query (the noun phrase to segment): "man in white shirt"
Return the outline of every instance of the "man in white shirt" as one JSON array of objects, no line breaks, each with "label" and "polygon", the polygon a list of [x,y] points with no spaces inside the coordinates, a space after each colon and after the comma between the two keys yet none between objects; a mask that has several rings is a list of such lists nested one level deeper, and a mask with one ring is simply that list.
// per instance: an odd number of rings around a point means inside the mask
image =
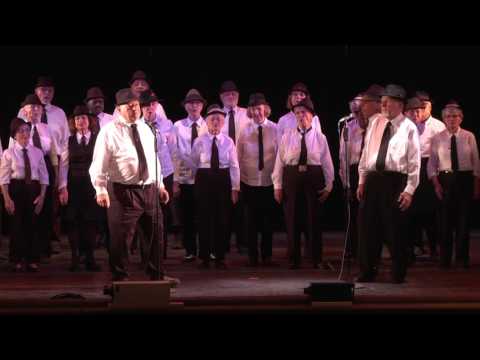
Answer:
[{"label": "man in white shirt", "polygon": [[87,90],[86,98],[85,96],[84,102],[87,106],[91,114],[95,115],[98,120],[98,127],[99,129],[103,127],[111,121],[113,120],[113,116],[109,114],[104,112],[105,104],[105,97],[101,88],[97,87],[92,87]]},{"label": "man in white shirt", "polygon": [[451,266],[453,251],[453,234],[455,230],[455,250],[456,266],[462,266],[469,269],[470,261],[470,238],[469,219],[471,200],[480,198],[480,162],[477,144],[474,134],[460,127],[463,120],[463,110],[456,104],[452,106],[447,105],[442,112],[442,117],[446,125],[446,129],[433,137],[431,143],[431,152],[428,164],[428,176],[433,182],[436,196],[440,203],[440,266],[447,269]]},{"label": "man in white shirt", "polygon": [[[168,202],[169,197],[163,183],[160,163],[156,155],[154,136],[151,130],[145,122],[140,120],[141,112],[139,101],[130,89],[121,89],[116,94],[116,105],[120,116],[102,128],[97,138],[92,161],[89,171],[92,183],[95,189],[97,202],[100,206],[107,208],[108,219],[111,236],[110,255],[110,267],[114,281],[121,281],[128,278],[127,264],[128,260],[128,249],[133,239],[137,223],[142,227],[147,239],[151,239],[152,243],[146,245],[149,250],[145,270],[152,280],[164,279],[164,271],[161,261],[161,247],[163,235],[163,225],[161,208],[157,204],[157,195],[164,203]],[[155,230],[152,224],[156,224]]]},{"label": "man in white shirt", "polygon": [[178,181],[180,185],[180,194],[179,201],[182,214],[183,230],[183,239],[185,251],[184,262],[195,262],[198,248],[196,239],[198,231],[195,220],[197,216],[196,211],[196,202],[194,189],[195,179],[192,169],[191,158],[191,152],[195,139],[207,132],[207,126],[201,114],[206,102],[200,93],[195,89],[190,89],[182,103],[188,115],[186,118],[175,122],[174,127],[178,149],[177,167],[178,165]]},{"label": "man in white shirt", "polygon": [[[221,132],[225,135],[228,136],[233,140],[234,144],[237,144],[239,136],[243,129],[250,121],[247,115],[247,109],[238,106],[239,98],[239,91],[236,85],[233,81],[229,80],[222,83],[220,88],[219,95],[223,105],[223,110],[226,114],[225,122]],[[243,229],[243,210],[244,206],[241,195],[239,201],[232,209],[232,215],[230,218],[231,222],[230,227],[230,234],[235,233],[237,250],[241,255],[246,247],[245,235]],[[227,249],[230,249],[230,239]]]},{"label": "man in white shirt", "polygon": [[378,263],[383,241],[387,242],[392,258],[392,283],[402,283],[405,279],[407,267],[407,256],[408,242],[406,230],[408,223],[408,215],[407,210],[411,204],[413,195],[418,185],[420,169],[420,149],[418,132],[414,123],[403,115],[406,92],[401,86],[391,84],[386,87],[381,100],[382,114],[378,114],[370,120],[365,138],[365,144],[359,164],[359,181],[357,196],[360,202],[359,223],[359,259],[360,273],[356,282],[374,282],[378,271]]}]

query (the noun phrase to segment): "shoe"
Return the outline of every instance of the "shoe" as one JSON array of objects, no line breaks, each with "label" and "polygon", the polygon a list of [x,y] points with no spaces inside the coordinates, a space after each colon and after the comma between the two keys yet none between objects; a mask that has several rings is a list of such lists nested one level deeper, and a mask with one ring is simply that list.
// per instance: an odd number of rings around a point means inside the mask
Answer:
[{"label": "shoe", "polygon": [[164,275],[162,280],[164,281],[168,281],[170,283],[171,287],[175,288],[176,287],[181,283],[179,279],[177,278],[171,277]]},{"label": "shoe", "polygon": [[363,283],[370,282],[375,282],[376,275],[372,273],[361,273],[355,280],[355,282]]},{"label": "shoe", "polygon": [[30,263],[32,264],[28,264],[27,268],[27,272],[30,272],[35,273],[39,271],[38,265],[34,263]]},{"label": "shoe", "polygon": [[194,256],[195,255],[189,254],[185,256],[183,260],[184,263],[188,263],[196,261],[196,257]]},{"label": "shoe", "polygon": [[90,272],[100,272],[101,270],[101,268],[97,263],[93,262],[95,263],[90,263],[85,265],[86,270]]},{"label": "shoe", "polygon": [[227,268],[227,267],[224,261],[223,260],[219,260],[215,262],[215,268],[217,269],[226,270]]},{"label": "shoe", "polygon": [[199,269],[208,269],[210,268],[210,264],[208,260],[203,260],[198,266]]},{"label": "shoe", "polygon": [[210,259],[212,260],[216,260],[216,256],[212,253],[210,255]]},{"label": "shoe", "polygon": [[23,267],[22,263],[17,263],[11,266],[11,272],[21,272],[23,271]]}]

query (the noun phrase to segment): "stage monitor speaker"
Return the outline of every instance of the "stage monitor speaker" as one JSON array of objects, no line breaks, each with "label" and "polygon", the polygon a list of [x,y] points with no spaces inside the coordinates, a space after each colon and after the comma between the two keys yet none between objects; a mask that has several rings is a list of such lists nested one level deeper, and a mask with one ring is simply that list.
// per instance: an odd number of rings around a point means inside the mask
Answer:
[{"label": "stage monitor speaker", "polygon": [[304,293],[310,296],[312,302],[324,302],[328,303],[341,302],[352,303],[354,296],[354,284],[346,282],[314,282],[308,287],[304,289]]},{"label": "stage monitor speaker", "polygon": [[113,282],[112,308],[125,309],[152,309],[169,307],[170,293],[171,283],[168,281],[122,281],[120,282]]}]

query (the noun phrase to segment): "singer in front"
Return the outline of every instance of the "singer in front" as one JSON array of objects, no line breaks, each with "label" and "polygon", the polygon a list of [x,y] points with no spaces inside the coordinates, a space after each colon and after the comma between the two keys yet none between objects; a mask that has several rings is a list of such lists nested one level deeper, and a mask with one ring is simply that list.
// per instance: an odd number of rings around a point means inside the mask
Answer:
[{"label": "singer in front", "polygon": [[140,120],[141,114],[140,105],[138,99],[129,88],[120,90],[116,94],[116,107],[120,115],[102,128],[98,135],[94,150],[93,159],[89,171],[92,183],[95,189],[97,202],[101,207],[106,207],[111,235],[110,256],[110,269],[112,273],[113,281],[128,280],[128,251],[134,235],[137,223],[141,226],[146,238],[149,255],[145,269],[146,274],[152,279],[164,279],[164,270],[160,263],[163,237],[163,224],[160,206],[156,206],[158,201],[156,187],[161,201],[167,203],[169,199],[168,193],[165,189],[162,179],[161,166],[156,154],[154,136],[151,130],[145,122]]},{"label": "singer in front", "polygon": [[315,113],[313,103],[307,97],[292,107],[297,119],[297,128],[286,130],[280,143],[272,176],[275,200],[279,203],[283,202],[286,223],[289,259],[291,264],[290,269],[299,269],[301,264],[301,229],[303,224],[306,230],[306,235],[310,242],[313,268],[317,269],[322,259],[322,236],[320,220],[320,213],[322,205],[328,197],[333,188],[334,170],[326,136],[311,125]]},{"label": "singer in front", "polygon": [[364,149],[359,164],[359,181],[357,196],[360,202],[359,221],[359,252],[358,256],[360,272],[356,282],[374,282],[377,275],[379,255],[382,247],[382,239],[386,242],[390,250],[392,261],[392,283],[404,283],[407,269],[407,255],[408,243],[406,230],[408,224],[407,211],[411,204],[413,195],[419,183],[420,163],[420,148],[418,132],[414,123],[403,115],[406,94],[404,89],[397,85],[388,85],[382,95],[381,103],[382,113],[371,119],[366,133]]}]

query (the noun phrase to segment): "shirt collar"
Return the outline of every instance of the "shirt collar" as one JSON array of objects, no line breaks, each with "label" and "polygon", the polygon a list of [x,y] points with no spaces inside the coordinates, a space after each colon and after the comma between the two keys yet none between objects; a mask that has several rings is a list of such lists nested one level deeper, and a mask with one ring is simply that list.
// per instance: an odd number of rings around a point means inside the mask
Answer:
[{"label": "shirt collar", "polygon": [[[22,152],[23,148],[16,140],[14,143],[14,149],[18,151],[18,152]],[[30,149],[30,147],[28,143],[25,148],[28,150]]]},{"label": "shirt collar", "polygon": [[217,135],[213,135],[209,133],[208,132],[208,136],[209,140],[213,142],[213,138],[216,137],[217,144],[219,144],[223,142],[223,138],[222,133],[220,133]]},{"label": "shirt collar", "polygon": [[[187,117],[187,125],[188,127],[192,127],[192,126],[194,122],[190,117]],[[200,127],[203,121],[203,117],[199,117],[196,121],[196,122]]]},{"label": "shirt collar", "polygon": [[[91,135],[91,131],[90,130],[87,130],[86,134],[85,132],[85,136],[87,140],[90,139]],[[81,133],[77,131],[76,134],[76,139],[80,141],[82,137],[82,134]]]}]

